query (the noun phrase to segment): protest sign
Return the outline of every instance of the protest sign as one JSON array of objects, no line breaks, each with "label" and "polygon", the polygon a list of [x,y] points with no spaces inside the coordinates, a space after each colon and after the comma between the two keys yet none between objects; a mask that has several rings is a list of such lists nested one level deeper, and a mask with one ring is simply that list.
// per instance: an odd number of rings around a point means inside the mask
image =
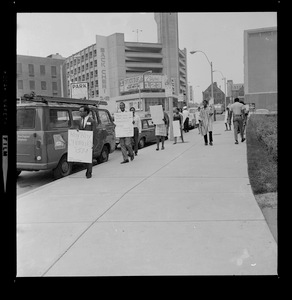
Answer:
[{"label": "protest sign", "polygon": [[157,105],[153,106],[150,106],[150,112],[153,123],[157,125],[158,124],[164,124],[163,117],[164,119],[163,108],[162,110],[162,105]]},{"label": "protest sign", "polygon": [[180,124],[179,120],[175,120],[174,122],[173,120],[173,136],[176,137],[180,137],[181,135]]},{"label": "protest sign", "polygon": [[68,130],[68,156],[67,160],[71,162],[75,162],[92,163],[92,157],[93,137],[93,133],[92,131],[82,130],[79,131],[75,130]]},{"label": "protest sign", "polygon": [[123,112],[119,113],[114,113],[114,120],[115,126],[116,124],[115,131],[116,137],[133,137],[134,133],[133,126],[133,113],[131,112]]}]

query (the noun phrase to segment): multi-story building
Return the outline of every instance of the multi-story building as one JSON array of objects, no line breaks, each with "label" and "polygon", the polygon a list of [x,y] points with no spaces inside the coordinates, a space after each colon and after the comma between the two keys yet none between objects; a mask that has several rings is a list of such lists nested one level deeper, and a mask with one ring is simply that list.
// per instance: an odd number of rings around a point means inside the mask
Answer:
[{"label": "multi-story building", "polygon": [[71,83],[87,82],[89,99],[97,99],[107,100],[109,106],[109,110],[116,111],[117,104],[121,101],[125,102],[126,106],[132,105],[145,112],[149,111],[149,106],[156,104],[163,104],[168,111],[168,100],[165,96],[165,80],[173,86],[173,105],[177,106],[181,106],[188,101],[187,70],[186,49],[180,50],[178,42],[178,18],[177,13],[155,13],[154,15],[157,26],[158,43],[132,42],[125,42],[123,33],[116,33],[106,37],[96,35],[96,42],[88,47],[73,54],[65,60],[65,73],[67,77],[64,97],[71,97]]},{"label": "multi-story building", "polygon": [[[225,94],[217,85],[217,82],[213,82],[213,89],[214,105],[217,104],[223,104],[224,106]],[[210,85],[206,90],[202,92],[203,96],[203,101],[204,99],[208,100],[211,99],[211,83]]]},{"label": "multi-story building", "polygon": [[48,96],[62,96],[63,82],[66,79],[62,76],[62,69],[65,58],[58,54],[52,54],[45,58],[41,57],[21,55],[17,55],[17,98],[21,97],[25,94],[30,94],[32,91],[33,93]]},{"label": "multi-story building", "polygon": [[233,83],[233,80],[227,80],[227,98],[226,96],[227,102],[227,106],[229,103],[233,103],[235,98],[239,98],[239,100],[241,100],[245,101],[244,96],[244,84],[242,83]]},{"label": "multi-story building", "polygon": [[255,103],[255,108],[264,108],[273,111],[277,110],[277,34],[277,27],[270,27],[268,28],[264,28],[248,30],[244,30],[244,75],[245,97],[245,103]]}]

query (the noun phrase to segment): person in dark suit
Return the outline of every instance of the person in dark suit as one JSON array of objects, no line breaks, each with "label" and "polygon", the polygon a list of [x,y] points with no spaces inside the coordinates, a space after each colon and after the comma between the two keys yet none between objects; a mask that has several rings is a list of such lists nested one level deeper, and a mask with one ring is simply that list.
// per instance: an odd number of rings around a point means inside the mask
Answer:
[{"label": "person in dark suit", "polygon": [[[93,136],[94,136],[96,128],[96,123],[94,119],[89,116],[90,110],[88,106],[86,105],[84,105],[80,107],[79,111],[81,118],[79,125],[79,130],[82,130],[93,131]],[[92,162],[90,163],[86,163],[87,170],[85,176],[86,174],[86,178],[91,178],[92,176]]]}]

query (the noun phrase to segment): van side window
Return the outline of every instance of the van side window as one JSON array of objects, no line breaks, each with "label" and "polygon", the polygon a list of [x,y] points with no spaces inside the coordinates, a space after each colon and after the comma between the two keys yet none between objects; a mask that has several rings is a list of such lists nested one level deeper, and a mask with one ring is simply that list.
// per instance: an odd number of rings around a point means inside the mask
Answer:
[{"label": "van side window", "polygon": [[69,126],[69,111],[65,110],[57,109],[50,109],[50,117],[49,115],[50,120],[49,120],[51,129],[52,128],[68,128]]},{"label": "van side window", "polygon": [[147,120],[142,120],[142,129],[147,129],[148,127],[148,125]]},{"label": "van side window", "polygon": [[17,112],[17,130],[28,129],[34,129],[35,127],[35,116],[36,112],[35,109],[18,109]]},{"label": "van side window", "polygon": [[[74,110],[73,112],[72,110],[73,126],[75,128],[77,128],[79,126],[81,118],[79,111],[80,110]],[[90,111],[89,116],[92,118],[96,121],[96,116],[94,111]]]},{"label": "van side window", "polygon": [[98,113],[101,124],[103,124],[107,125],[111,123],[109,116],[107,112],[102,110],[99,110]]}]

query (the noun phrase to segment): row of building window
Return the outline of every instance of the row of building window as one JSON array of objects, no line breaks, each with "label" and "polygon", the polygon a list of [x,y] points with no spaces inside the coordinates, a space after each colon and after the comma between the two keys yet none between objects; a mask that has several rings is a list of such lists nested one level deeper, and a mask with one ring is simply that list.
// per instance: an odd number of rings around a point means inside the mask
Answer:
[{"label": "row of building window", "polygon": [[[29,89],[32,90],[36,90],[36,86],[35,81],[31,80],[29,82]],[[40,89],[43,90],[47,90],[47,82],[45,81],[41,81],[40,84],[41,85]],[[24,88],[23,84],[23,80],[18,80],[18,89],[23,90]],[[58,91],[58,87],[57,82],[52,82],[52,90],[54,91]]]},{"label": "row of building window", "polygon": [[[86,70],[84,69],[88,70],[89,69],[88,64],[86,64],[86,69],[85,66],[84,65],[80,67],[76,68],[73,69],[75,70],[71,70],[71,75],[74,74],[76,75],[78,73],[83,72]],[[99,74],[98,73],[98,70],[95,70],[95,75]],[[68,75],[70,74],[70,71],[67,71]],[[92,66],[94,65],[90,65],[90,68],[94,67]],[[96,68],[97,66],[97,62],[95,66]]]},{"label": "row of building window", "polygon": [[[74,64],[74,66],[79,63],[80,63],[80,58],[73,58],[75,59],[69,62],[67,62],[67,68],[72,67]],[[85,62],[83,61],[86,60],[89,58],[90,60],[92,57],[92,51],[90,52],[85,54],[85,56],[83,55],[81,55],[81,62]],[[97,54],[96,50],[95,49],[94,52],[94,58]]]},{"label": "row of building window", "polygon": [[[34,76],[35,74],[35,68],[34,64],[28,64],[28,70],[29,76]],[[58,77],[57,76],[57,67],[55,66],[51,66],[51,76],[54,78]],[[19,75],[23,73],[22,68],[22,63],[17,63],[17,74]],[[40,75],[46,75],[46,66],[44,65],[40,65]]]},{"label": "row of building window", "polygon": [[[71,76],[71,81],[75,82],[79,81],[83,81],[88,80],[91,78],[94,79],[93,72],[92,73],[91,71],[90,76],[89,78],[89,73],[86,73],[86,77],[84,73],[81,77],[81,75],[77,77],[77,76],[73,78]],[[96,85],[98,84],[98,80],[96,80]],[[68,82],[68,86],[70,83],[70,79]],[[95,76],[97,76],[97,72],[96,71]]]}]

